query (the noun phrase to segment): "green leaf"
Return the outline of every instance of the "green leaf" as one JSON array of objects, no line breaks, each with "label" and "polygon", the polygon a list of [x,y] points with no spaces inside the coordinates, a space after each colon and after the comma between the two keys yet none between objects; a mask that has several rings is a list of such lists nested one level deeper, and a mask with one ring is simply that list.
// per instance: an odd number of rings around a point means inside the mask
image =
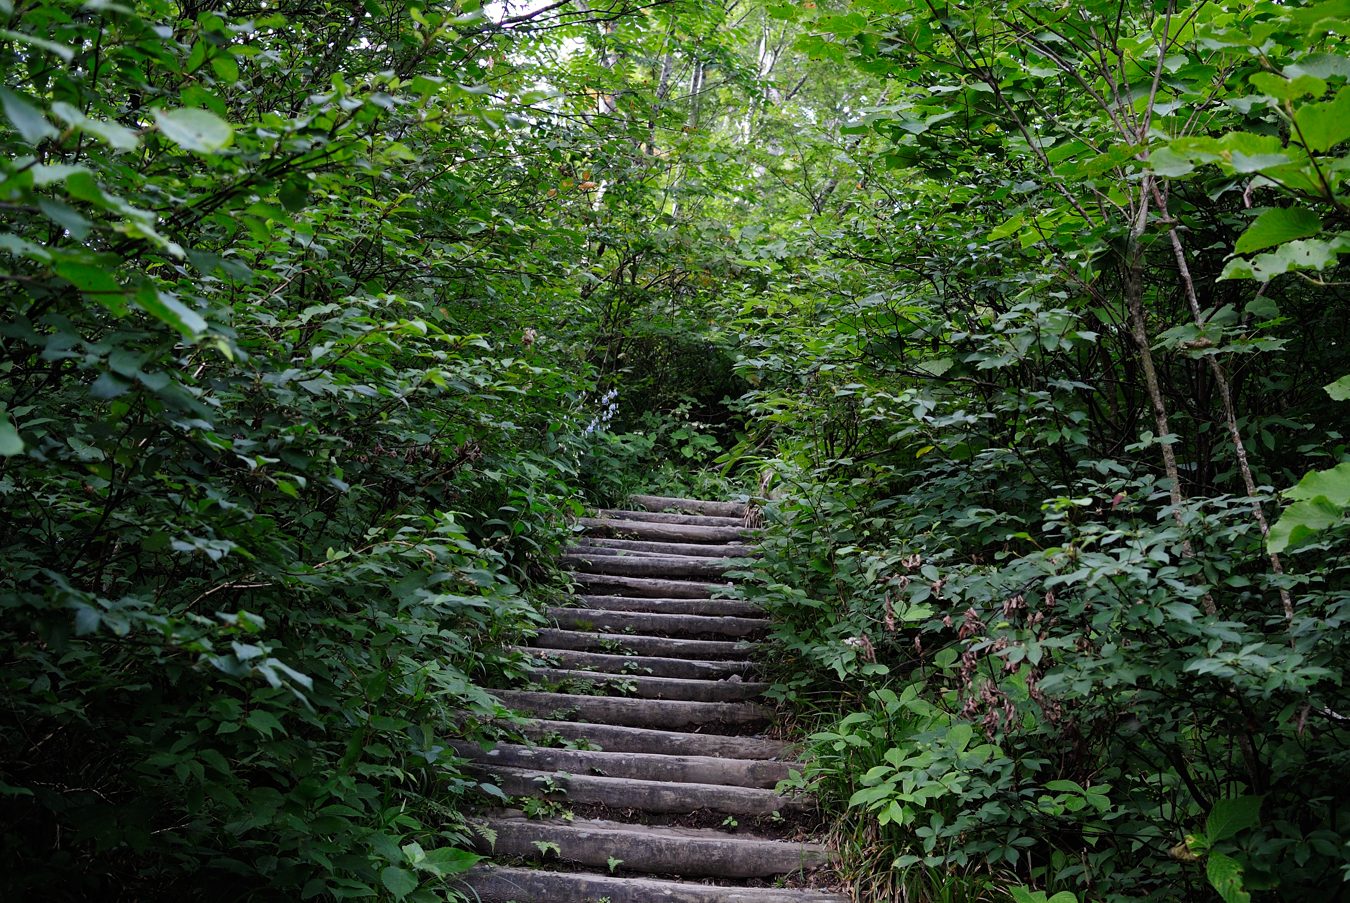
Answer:
[{"label": "green leaf", "polygon": [[1350,249],[1350,238],[1343,234],[1330,239],[1299,239],[1287,242],[1274,250],[1259,254],[1251,259],[1237,258],[1229,261],[1220,275],[1220,279],[1248,278],[1266,282],[1279,275],[1302,270],[1322,270],[1336,263],[1340,255]]},{"label": "green leaf", "polygon": [[78,241],[83,241],[88,235],[92,228],[92,223],[84,217],[74,208],[69,205],[54,199],[44,197],[38,200],[38,206],[46,216],[69,232],[72,237]]},{"label": "green leaf", "polygon": [[1018,213],[993,229],[987,237],[991,240],[999,240],[1007,237],[1015,233],[1021,228],[1025,221],[1024,214]]},{"label": "green leaf", "polygon": [[1310,210],[1298,207],[1268,209],[1259,215],[1237,240],[1234,250],[1240,254],[1246,254],[1316,234],[1322,227],[1320,218]]},{"label": "green leaf", "polygon": [[285,209],[289,212],[297,212],[304,208],[309,194],[309,183],[302,177],[296,177],[283,184],[278,190],[278,197]]},{"label": "green leaf", "polygon": [[137,304],[157,319],[174,328],[188,338],[196,338],[206,331],[207,324],[200,314],[184,305],[172,294],[156,290],[147,285],[138,292],[135,299]]},{"label": "green leaf", "polygon": [[1325,386],[1324,389],[1333,400],[1342,401],[1350,400],[1350,375],[1346,375],[1335,381]]},{"label": "green leaf", "polygon": [[211,58],[211,66],[217,77],[226,82],[234,82],[238,80],[240,75],[238,63],[234,56],[228,53],[223,53]]},{"label": "green leaf", "polygon": [[155,110],[155,116],[159,129],[166,137],[185,150],[207,154],[218,152],[231,144],[233,139],[233,129],[228,123],[209,111],[192,108],[182,108],[174,110]]},{"label": "green leaf", "polygon": [[1249,81],[1260,91],[1279,100],[1288,100],[1295,99],[1308,95],[1319,96],[1326,91],[1326,83],[1320,78],[1307,74],[1301,74],[1291,80],[1270,72],[1258,72],[1249,77]]},{"label": "green leaf", "polygon": [[47,120],[42,112],[22,97],[7,89],[0,88],[0,103],[6,116],[27,144],[35,146],[45,139],[58,137],[59,133]]},{"label": "green leaf", "polygon": [[1196,168],[1194,163],[1183,154],[1169,147],[1161,147],[1149,153],[1148,164],[1153,171],[1159,175],[1172,178],[1183,176],[1188,174]]},{"label": "green leaf", "polygon": [[1276,523],[1271,527],[1268,544],[1269,551],[1279,553],[1308,541],[1318,533],[1338,523],[1344,512],[1343,507],[1335,505],[1323,497],[1296,502],[1287,508]]},{"label": "green leaf", "polygon": [[445,847],[427,851],[422,859],[415,863],[416,867],[442,877],[463,873],[485,858],[474,853],[452,847]]},{"label": "green leaf", "polygon": [[6,412],[0,410],[0,456],[8,457],[22,453],[25,446],[16,428]]},{"label": "green leaf", "polygon": [[1341,88],[1333,100],[1321,103],[1305,104],[1296,111],[1294,117],[1298,135],[1309,151],[1319,152],[1328,150],[1350,137],[1350,85]]},{"label": "green leaf", "polygon": [[114,122],[92,119],[86,116],[77,108],[67,102],[57,102],[52,105],[53,114],[73,128],[96,137],[116,151],[128,151],[136,149],[139,145],[139,139],[137,133],[131,129]]},{"label": "green leaf", "polygon": [[1263,798],[1259,796],[1240,796],[1221,800],[1214,804],[1206,820],[1205,833],[1211,845],[1232,837],[1241,831],[1259,824],[1259,814]]},{"label": "green leaf", "polygon": [[283,727],[277,718],[269,712],[259,709],[251,712],[245,720],[248,725],[270,739],[274,731],[284,733]]},{"label": "green leaf", "polygon": [[397,866],[387,866],[381,872],[381,880],[384,886],[398,900],[402,900],[415,890],[419,882],[414,872]]},{"label": "green leaf", "polygon": [[56,264],[55,269],[57,274],[68,281],[82,292],[97,296],[119,296],[123,291],[122,287],[107,269],[98,265],[67,261]]},{"label": "green leaf", "polygon": [[48,51],[61,58],[63,62],[70,63],[74,56],[74,50],[68,46],[57,42],[7,29],[0,29],[0,37]]},{"label": "green leaf", "polygon": [[1220,853],[1210,853],[1206,865],[1206,873],[1211,884],[1226,903],[1250,903],[1251,896],[1243,888],[1243,870],[1239,861]]},{"label": "green leaf", "polygon": [[[1231,132],[1223,136],[1218,143],[1219,155],[1238,173],[1255,172],[1289,163],[1290,157],[1278,136],[1257,134],[1246,132]],[[1190,139],[1193,143],[1203,139]]]},{"label": "green leaf", "polygon": [[1305,475],[1297,485],[1284,492],[1287,497],[1297,500],[1310,500],[1320,497],[1324,497],[1335,505],[1344,507],[1350,504],[1350,462],[1344,462],[1328,470],[1313,471]]}]

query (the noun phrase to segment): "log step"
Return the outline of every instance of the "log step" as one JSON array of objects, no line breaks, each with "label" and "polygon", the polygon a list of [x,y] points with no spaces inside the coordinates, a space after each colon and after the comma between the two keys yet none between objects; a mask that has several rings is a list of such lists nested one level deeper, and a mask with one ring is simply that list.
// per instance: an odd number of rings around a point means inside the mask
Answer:
[{"label": "log step", "polygon": [[682,755],[570,749],[507,744],[499,744],[487,751],[477,744],[452,740],[451,745],[462,758],[477,762],[540,771],[559,771],[574,774],[677,783],[714,784],[769,789],[788,777],[789,769],[801,767],[785,761],[753,759],[734,759],[711,756]]},{"label": "log step", "polygon": [[535,667],[528,670],[534,679],[549,684],[576,682],[599,688],[605,688],[608,694],[640,699],[724,702],[746,701],[762,695],[770,684],[747,682],[736,679],[690,679],[659,677],[640,675],[599,673],[590,671],[547,667]]},{"label": "log step", "polygon": [[540,742],[555,742],[560,738],[567,741],[584,741],[592,747],[608,752],[646,753],[669,755],[719,757],[729,759],[771,759],[791,756],[793,751],[790,745],[780,741],[764,738],[705,733],[692,733],[627,726],[536,719],[525,722],[519,729],[525,736]]},{"label": "log step", "polygon": [[735,617],[619,611],[551,606],[546,611],[559,627],[589,630],[597,629],[615,631],[633,630],[646,634],[668,634],[678,637],[717,636],[746,637],[765,632],[770,624],[767,619]]},{"label": "log step", "polygon": [[492,817],[483,822],[497,835],[492,849],[497,855],[525,859],[542,858],[536,842],[555,844],[558,852],[548,851],[564,862],[607,868],[611,858],[621,860],[623,869],[659,874],[677,874],[738,879],[768,877],[817,868],[829,862],[828,849],[817,844],[785,842],[706,829],[643,826],[603,820],[530,820],[519,817]]},{"label": "log step", "polygon": [[[579,598],[547,610],[556,625],[541,630],[521,652],[529,679],[570,691],[504,690],[496,693],[503,704],[525,714],[501,725],[516,739],[487,744],[451,741],[486,791],[602,808],[627,822],[596,820],[529,821],[518,811],[489,812],[480,826],[496,857],[559,864],[533,869],[480,865],[462,878],[465,893],[486,903],[845,903],[842,897],[817,891],[745,886],[828,865],[830,857],[824,846],[702,829],[640,824],[693,818],[714,824],[725,816],[764,818],[803,808],[810,800],[776,794],[778,783],[791,777],[796,752],[784,742],[753,735],[771,720],[772,710],[755,703],[769,685],[745,679],[755,674],[748,638],[771,626],[760,607],[733,596],[731,579],[759,556],[752,543],[763,530],[745,526],[755,512],[745,503],[722,503],[658,496],[635,496],[629,502],[639,510],[602,509],[576,526],[574,544],[560,560],[570,573]],[[702,878],[702,882],[661,880],[632,873]]]},{"label": "log step", "polygon": [[694,640],[645,635],[629,635],[549,628],[541,628],[537,633],[533,645],[540,648],[603,652],[614,654],[652,655],[703,660],[743,659],[753,648],[754,644],[744,641]]},{"label": "log step", "polygon": [[599,509],[597,517],[622,520],[637,520],[658,523],[720,527],[743,527],[743,515],[731,516],[702,515],[673,512],[655,512],[639,510]]},{"label": "log step", "polygon": [[580,872],[558,872],[533,869],[483,865],[475,867],[459,880],[461,887],[482,903],[579,903],[583,901],[607,900],[611,903],[850,903],[845,896],[813,890],[725,886],[624,876],[620,877]]},{"label": "log step", "polygon": [[685,556],[738,558],[739,557],[758,557],[759,553],[751,546],[743,544],[713,544],[649,541],[591,536],[587,535],[579,539],[579,545],[586,547],[603,548],[625,551]]},{"label": "log step", "polygon": [[599,805],[618,810],[629,810],[660,814],[685,814],[705,810],[736,816],[763,817],[797,805],[794,801],[776,793],[771,789],[700,783],[679,783],[575,774],[562,771],[542,771],[482,763],[469,765],[468,770],[492,780],[505,794],[514,797],[534,797],[580,804]]},{"label": "log step", "polygon": [[743,517],[747,511],[747,504],[743,502],[725,502],[639,494],[629,495],[627,501],[631,506],[649,511],[670,511],[726,517]]},{"label": "log step", "polygon": [[538,717],[635,727],[680,728],[707,725],[725,725],[739,727],[757,726],[768,723],[772,714],[768,709],[751,703],[676,701],[600,696],[586,696],[536,691],[498,690],[493,693],[507,706]]},{"label": "log step", "polygon": [[737,566],[732,559],[702,557],[646,556],[639,557],[611,554],[595,554],[583,552],[560,555],[561,564],[576,571],[594,574],[647,578],[702,579],[718,580]]},{"label": "log step", "polygon": [[754,671],[755,663],[747,661],[718,661],[646,656],[630,656],[569,650],[547,650],[534,648],[512,647],[516,651],[531,656],[545,666],[567,667],[579,670],[615,674],[647,675],[657,677],[718,680],[734,675],[745,677]]},{"label": "log step", "polygon": [[665,540],[682,543],[737,543],[746,538],[754,536],[757,531],[747,528],[668,524],[637,520],[597,518],[581,518],[579,522],[588,534],[650,540]]},{"label": "log step", "polygon": [[590,594],[603,594],[667,598],[711,598],[716,593],[725,592],[731,584],[646,577],[635,577],[604,574],[582,573],[573,571],[568,574],[574,582],[583,587],[583,591]]},{"label": "log step", "polygon": [[[613,557],[634,559],[671,558],[682,562],[691,561],[699,562],[715,559],[730,559],[736,567],[745,566],[743,559],[756,557],[738,550],[744,547],[729,545],[710,545],[705,548],[710,549],[728,550],[718,554],[695,554],[676,552],[668,548],[657,550],[635,549],[596,545],[600,542],[626,542],[622,540],[607,540],[602,537],[586,538],[565,550],[565,554]],[[669,543],[646,543],[654,547],[672,546],[689,547],[685,544]]]},{"label": "log step", "polygon": [[669,599],[608,595],[584,595],[579,597],[587,608],[614,611],[632,611],[671,614],[691,614],[709,616],[756,616],[764,614],[760,607],[744,600],[730,599]]}]

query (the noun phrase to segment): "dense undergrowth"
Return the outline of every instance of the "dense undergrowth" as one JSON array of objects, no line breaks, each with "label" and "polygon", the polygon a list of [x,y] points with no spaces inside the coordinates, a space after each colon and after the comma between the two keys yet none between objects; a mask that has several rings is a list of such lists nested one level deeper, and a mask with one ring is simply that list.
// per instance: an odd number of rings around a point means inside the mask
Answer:
[{"label": "dense undergrowth", "polygon": [[474,862],[462,815],[484,794],[447,748],[506,715],[487,691],[517,674],[502,647],[541,623],[540,606],[567,590],[552,562],[576,513],[639,490],[714,497],[766,492],[767,556],[749,591],[780,618],[779,697],[813,739],[802,781],[823,800],[858,900],[1332,900],[1348,885],[1345,510],[1346,341],[1347,13],[1343,3],[725,3],[493,5],[109,2],[0,2],[0,295],[0,897],[72,899],[447,899],[449,878]]},{"label": "dense undergrowth", "polygon": [[[554,89],[534,85],[565,33],[594,32],[593,18],[540,13],[497,26],[473,5],[428,12],[402,4],[183,5],[155,0],[134,4],[2,3],[4,315],[0,333],[0,611],[0,895],[7,899],[348,898],[446,899],[446,879],[472,864],[462,814],[483,799],[447,744],[506,712],[486,690],[515,673],[501,647],[542,622],[541,605],[565,590],[552,562],[584,500],[612,502],[628,489],[610,458],[661,484],[660,460],[708,453],[696,408],[718,402],[722,386],[686,390],[671,363],[682,355],[717,364],[705,341],[677,338],[619,278],[651,252],[624,237],[650,188],[613,182],[646,161],[614,152],[628,125],[591,128],[539,111],[543,99],[605,71],[586,60],[549,70]],[[611,390],[625,368],[611,350],[659,381],[643,434],[617,434]],[[607,217],[596,211],[591,168],[609,181]],[[611,243],[627,244],[617,277],[605,279]],[[556,111],[592,108],[584,96]]]},{"label": "dense undergrowth", "polygon": [[765,567],[751,592],[780,618],[780,694],[800,710],[814,756],[798,783],[816,789],[832,811],[858,899],[1269,900],[1343,899],[1350,871],[1345,784],[1350,705],[1345,685],[1350,588],[1346,572],[1345,324],[1346,127],[1333,123],[1350,99],[1342,6],[1158,4],[1113,21],[1106,8],[1014,3],[934,9],[876,4],[820,24],[811,50],[885,78],[891,97],[851,129],[884,138],[902,173],[866,165],[864,138],[846,151],[876,184],[874,206],[816,220],[835,254],[854,266],[799,265],[793,287],[745,297],[739,324],[755,440],[741,448],[776,478]]}]

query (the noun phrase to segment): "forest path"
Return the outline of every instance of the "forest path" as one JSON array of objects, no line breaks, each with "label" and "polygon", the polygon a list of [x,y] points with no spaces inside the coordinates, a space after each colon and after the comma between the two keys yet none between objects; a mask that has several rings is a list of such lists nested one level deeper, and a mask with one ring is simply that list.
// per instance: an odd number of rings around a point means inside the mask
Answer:
[{"label": "forest path", "polygon": [[755,556],[747,506],[739,503],[633,495],[630,510],[606,510],[582,522],[583,532],[564,558],[582,592],[575,606],[549,609],[556,626],[540,631],[533,644],[535,687],[498,693],[503,702],[534,717],[526,732],[538,745],[500,744],[488,751],[467,743],[456,748],[510,797],[532,797],[535,819],[518,810],[494,810],[481,820],[496,841],[486,847],[502,864],[480,866],[466,876],[467,889],[486,903],[843,903],[844,896],[788,885],[809,883],[808,873],[829,864],[829,850],[804,838],[811,824],[807,802],[774,793],[774,785],[787,776],[795,750],[762,734],[773,712],[755,702],[767,685],[756,681],[755,640],[770,623],[750,603],[725,597],[728,573]]}]

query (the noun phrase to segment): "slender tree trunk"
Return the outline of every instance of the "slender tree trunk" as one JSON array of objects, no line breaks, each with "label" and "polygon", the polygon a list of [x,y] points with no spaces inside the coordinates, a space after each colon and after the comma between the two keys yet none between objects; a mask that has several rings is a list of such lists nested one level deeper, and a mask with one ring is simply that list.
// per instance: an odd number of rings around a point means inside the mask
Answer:
[{"label": "slender tree trunk", "polygon": [[[1230,383],[1223,367],[1216,355],[1210,354],[1205,357],[1219,393],[1224,413],[1225,424],[1234,449],[1235,459],[1251,504],[1253,517],[1264,541],[1268,543],[1270,527],[1258,496],[1258,491],[1238,422]],[[1205,326],[1193,278],[1176,225],[1170,225],[1168,234],[1182,285],[1195,325],[1201,328]],[[1293,621],[1295,608],[1292,597],[1287,588],[1280,586],[1278,590],[1286,620]],[[1152,189],[1161,215],[1166,221],[1171,222],[1166,196],[1153,185]],[[1284,574],[1281,558],[1277,553],[1268,552],[1272,572],[1279,578]]]},{"label": "slender tree trunk", "polygon": [[[1131,332],[1138,350],[1156,430],[1160,440],[1171,435],[1166,402],[1161,389],[1151,348],[1143,304],[1143,252],[1140,241],[1147,227],[1153,175],[1145,172],[1139,196],[1139,205],[1131,230],[1125,289],[1126,302]],[[1164,472],[1170,483],[1169,493],[1174,521],[1180,530],[1185,530],[1181,508],[1184,498],[1179,470],[1171,442],[1160,441]],[[1201,601],[1207,614],[1216,614],[1216,607],[1212,595],[1207,591]],[[1194,548],[1189,539],[1182,537],[1182,555],[1188,559],[1194,557]]]},{"label": "slender tree trunk", "polygon": [[705,68],[703,60],[694,60],[691,74],[689,92],[690,98],[690,109],[686,127],[691,130],[698,128],[701,108],[701,95],[705,80]]}]

